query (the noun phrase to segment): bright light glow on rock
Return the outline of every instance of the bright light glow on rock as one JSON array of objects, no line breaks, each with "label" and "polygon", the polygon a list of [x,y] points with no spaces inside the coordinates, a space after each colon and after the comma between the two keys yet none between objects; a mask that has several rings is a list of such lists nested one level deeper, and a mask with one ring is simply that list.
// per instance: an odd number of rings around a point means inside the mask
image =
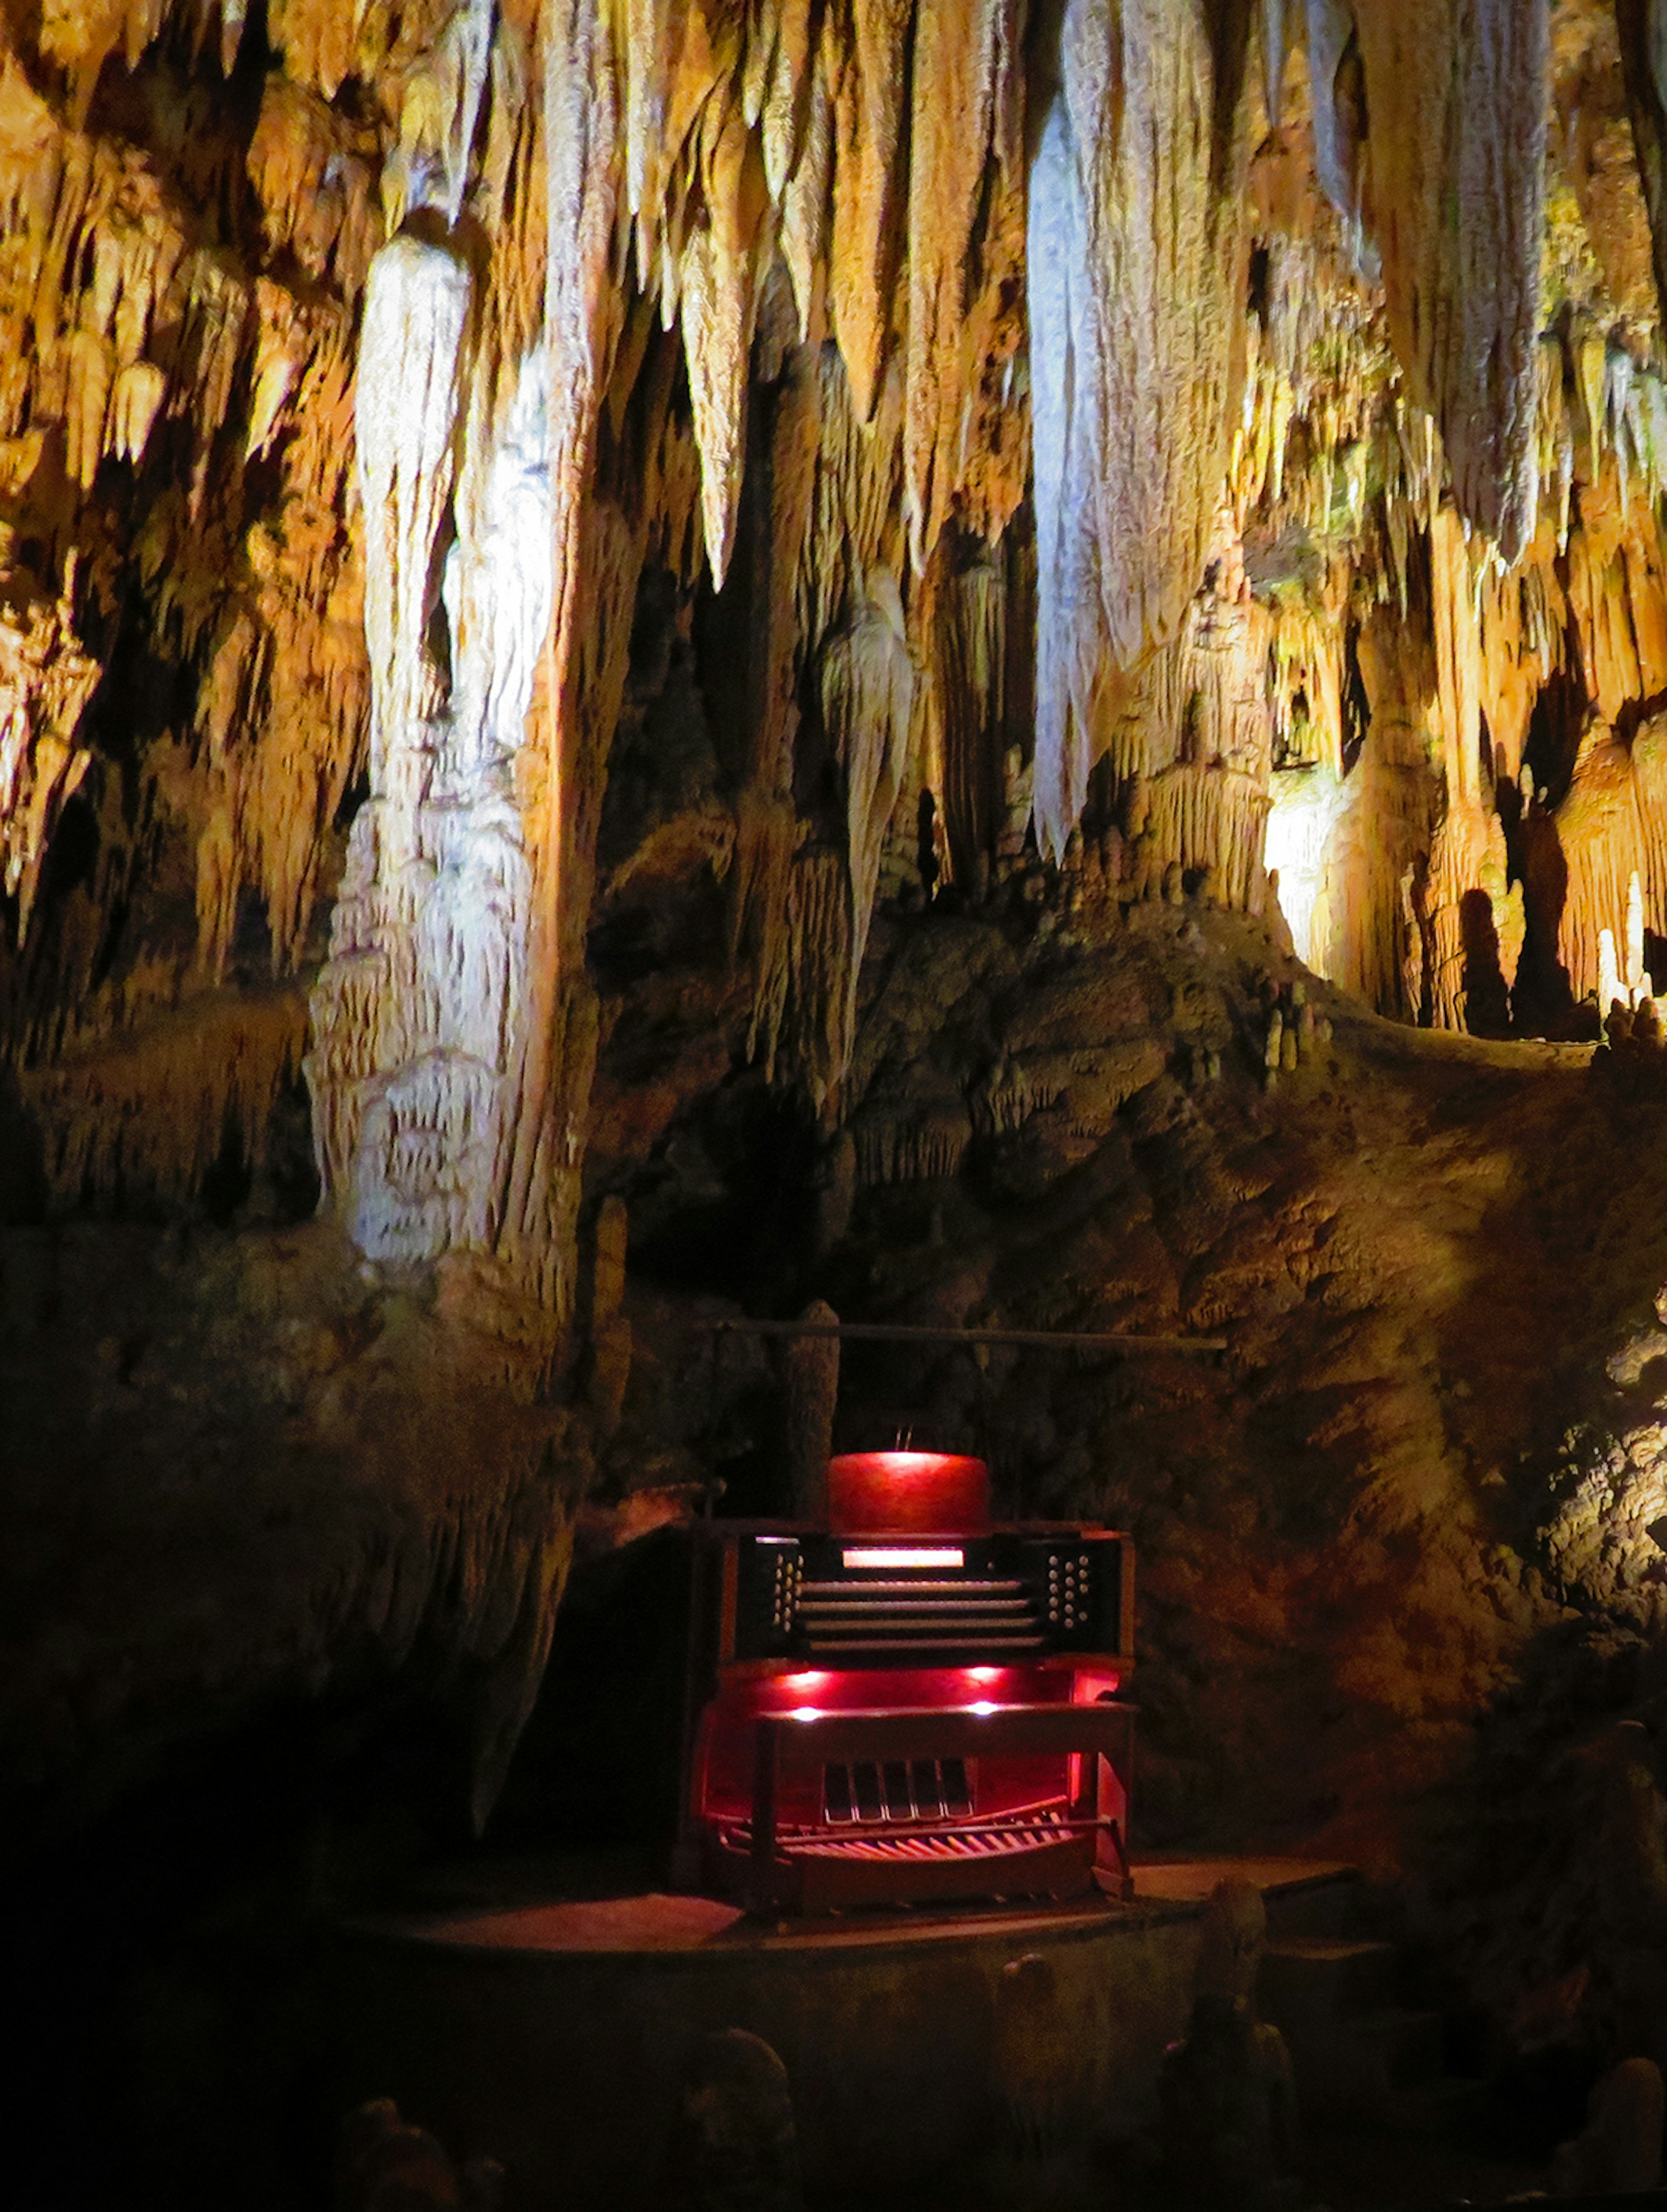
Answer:
[{"label": "bright light glow on rock", "polygon": [[1092,489],[1098,470],[1095,417],[1080,398],[1087,340],[1085,215],[1066,100],[1062,92],[1049,110],[1031,177],[1027,263],[1037,569],[1037,707],[1034,807],[1037,841],[1045,856],[1058,859],[1080,811],[1089,766],[1088,698],[1102,632],[1092,530]]},{"label": "bright light glow on rock", "polygon": [[[547,358],[537,347],[525,359],[496,442],[478,441],[484,462],[460,485],[441,590],[452,649],[448,701],[436,711],[429,705],[446,674],[429,662],[427,582],[442,507],[435,485],[450,476],[424,330],[458,349],[462,317],[419,313],[420,287],[399,291],[416,374],[414,396],[362,380],[361,444],[367,490],[393,504],[394,525],[371,540],[374,558],[367,602],[378,708],[371,800],[355,822],[349,872],[316,1003],[313,1084],[325,1155],[353,1238],[373,1258],[412,1260],[490,1241],[512,1134],[510,1088],[524,1027],[531,884],[512,778],[552,605],[553,547]],[[357,991],[379,971],[401,983],[366,1035]],[[443,249],[417,248],[455,269]],[[423,270],[409,251],[399,265]]]},{"label": "bright light glow on rock", "polygon": [[1263,864],[1270,874],[1278,873],[1278,899],[1299,957],[1318,973],[1328,974],[1333,923],[1333,900],[1341,886],[1334,887],[1333,850],[1338,828],[1349,805],[1347,785],[1323,763],[1278,771],[1272,778],[1272,803],[1267,823]]}]

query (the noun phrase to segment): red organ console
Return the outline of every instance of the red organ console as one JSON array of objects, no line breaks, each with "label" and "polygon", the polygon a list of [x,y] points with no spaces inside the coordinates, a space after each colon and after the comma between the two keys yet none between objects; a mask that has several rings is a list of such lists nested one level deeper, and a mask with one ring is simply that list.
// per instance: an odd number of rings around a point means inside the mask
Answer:
[{"label": "red organ console", "polygon": [[809,1912],[892,1902],[1081,1894],[1093,1887],[1129,1893],[1125,1843],[1134,1709],[1120,1698],[1132,1667],[1133,1550],[1125,1536],[1079,1523],[990,1524],[988,1468],[970,1456],[897,1451],[849,1455],[830,1463],[830,1526],[710,1520],[697,1529],[678,1869],[687,1886],[739,1898],[757,1911]]}]

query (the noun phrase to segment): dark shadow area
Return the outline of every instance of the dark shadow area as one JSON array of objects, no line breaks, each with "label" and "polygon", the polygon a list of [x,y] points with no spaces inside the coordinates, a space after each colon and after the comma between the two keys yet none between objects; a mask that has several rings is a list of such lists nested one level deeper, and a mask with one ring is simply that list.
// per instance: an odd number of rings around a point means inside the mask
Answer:
[{"label": "dark shadow area", "polygon": [[453,1717],[410,1679],[276,1702],[220,1735],[150,1754],[114,1804],[21,1861],[10,1854],[0,1922],[14,2017],[28,2024],[7,2069],[9,2200],[33,2212],[79,2212],[100,2203],[142,2212],[216,2212],[232,2202],[260,2212],[300,2212],[328,2202],[328,2163],[339,2114],[332,2096],[331,2019],[318,1983],[325,1935],[337,1915],[439,1850],[462,1845],[463,1747]]},{"label": "dark shadow area", "polygon": [[801,1275],[814,1199],[812,1179],[818,1153],[814,1127],[794,1100],[769,1090],[754,1070],[712,1092],[693,1112],[678,1120],[630,1192],[633,1268],[654,1283],[734,1297],[750,1311],[764,1312],[793,1297]]},{"label": "dark shadow area", "polygon": [[40,1132],[22,1099],[15,1076],[10,1068],[0,1064],[0,1228],[38,1224],[45,1218],[48,1193]]},{"label": "dark shadow area", "polygon": [[652,1869],[651,1881],[663,1887],[670,1880],[670,1850],[676,1832],[691,1570],[689,1539],[668,1528],[576,1567],[564,1596],[543,1683],[487,1833],[488,1848],[586,1853],[633,1846]]},{"label": "dark shadow area", "polygon": [[1500,959],[1500,946],[1491,902],[1486,890],[1473,889],[1464,893],[1460,902],[1460,931],[1463,958],[1463,985],[1467,1027],[1472,1035],[1499,1037],[1509,1034],[1510,1004]]},{"label": "dark shadow area", "polygon": [[1559,956],[1559,936],[1569,886],[1567,864],[1554,817],[1536,805],[1522,816],[1510,841],[1512,871],[1524,887],[1524,937],[1511,1002],[1518,1033],[1561,1038],[1591,1032],[1591,1024],[1575,1006],[1567,970]]},{"label": "dark shadow area", "polygon": [[[1536,696],[1524,750],[1524,760],[1545,810],[1554,810],[1567,795],[1590,709],[1585,690],[1577,674],[1566,665],[1553,672]],[[1571,664],[1578,670],[1577,658]]]}]

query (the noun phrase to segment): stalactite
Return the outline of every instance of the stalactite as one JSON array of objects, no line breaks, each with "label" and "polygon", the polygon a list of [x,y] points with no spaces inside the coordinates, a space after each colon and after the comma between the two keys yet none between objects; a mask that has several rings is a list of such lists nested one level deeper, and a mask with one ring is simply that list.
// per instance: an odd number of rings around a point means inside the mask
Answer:
[{"label": "stalactite", "polygon": [[1533,532],[1537,502],[1536,419],[1538,282],[1542,246],[1548,7],[1543,0],[1421,0],[1411,5],[1373,0],[1356,11],[1369,128],[1367,220],[1381,255],[1389,327],[1415,398],[1437,418],[1459,510],[1514,562]]},{"label": "stalactite", "polygon": [[843,1074],[855,1034],[857,980],[869,928],[884,837],[897,801],[910,727],[915,678],[905,637],[902,601],[896,578],[878,567],[866,579],[866,591],[848,628],[831,641],[822,662],[821,687],[824,722],[844,781],[847,813],[847,866],[851,906],[841,1023],[831,1064]]},{"label": "stalactite", "polygon": [[788,1039],[818,1114],[833,1103],[849,1057],[852,963],[850,936],[853,905],[844,854],[831,848],[812,846],[796,854],[790,872],[785,932],[787,950],[785,1006],[779,1034]]},{"label": "stalactite", "polygon": [[[1630,914],[1633,883],[1638,883],[1640,923],[1658,935],[1667,931],[1667,755],[1659,717],[1642,725],[1628,746],[1600,720],[1594,720],[1582,738],[1569,788],[1553,817],[1567,878],[1559,923],[1557,952],[1574,996],[1583,998],[1600,990],[1602,937],[1615,931]],[[1600,999],[1600,1012],[1608,1012],[1607,1001]]]},{"label": "stalactite", "polygon": [[847,367],[856,419],[867,424],[874,410],[885,356],[891,295],[901,258],[903,198],[897,171],[907,70],[905,54],[915,0],[843,0],[839,10],[830,9],[830,35],[841,39],[840,68],[832,85],[834,162],[829,270],[829,316]]},{"label": "stalactite", "polygon": [[1658,313],[1667,315],[1667,70],[1662,63],[1662,13],[1658,0],[1615,0],[1615,14],[1638,167],[1648,216]]},{"label": "stalactite", "polygon": [[1084,189],[1066,99],[1061,92],[1047,113],[1031,177],[1027,258],[1037,564],[1036,817],[1038,843],[1056,856],[1081,810],[1092,753],[1092,696],[1102,626],[1088,497],[1101,467],[1098,416],[1086,398],[1092,366]]},{"label": "stalactite", "polygon": [[933,596],[928,708],[936,723],[942,760],[944,812],[953,879],[975,891],[994,859],[1002,798],[998,772],[1007,684],[1007,576],[1002,566],[978,554],[961,562],[959,548],[948,540],[941,542],[939,565],[951,572],[940,576]]},{"label": "stalactite", "polygon": [[783,1030],[790,974],[788,908],[798,825],[790,798],[747,788],[738,798],[735,851],[727,883],[730,958],[745,946],[754,964],[754,997],[747,1041],[748,1058],[764,1058],[768,1078],[774,1079],[776,1052]]},{"label": "stalactite", "polygon": [[1267,678],[1270,626],[1267,614],[1250,599],[1232,571],[1232,549],[1225,544],[1210,585],[1197,595],[1180,637],[1153,654],[1131,685],[1113,725],[1108,750],[1111,769],[1125,793],[1123,817],[1136,896],[1155,896],[1171,863],[1186,871],[1209,870],[1213,896],[1240,910],[1250,907],[1258,888],[1272,740]]},{"label": "stalactite", "polygon": [[246,1165],[258,1172],[265,1164],[269,1109],[281,1085],[294,1074],[301,1059],[307,1011],[304,994],[292,988],[231,1000],[200,1000],[125,1036],[113,1049],[104,1038],[22,1074],[19,1088],[25,1105],[46,1135],[43,1166],[51,1198],[67,1210],[89,1202],[141,1206],[157,1199],[197,1192],[230,1139]]},{"label": "stalactite", "polygon": [[706,549],[715,586],[722,584],[733,533],[745,449],[748,356],[753,335],[760,244],[768,198],[757,140],[735,109],[726,112],[714,104],[703,142],[703,174],[708,221],[692,229],[683,251],[681,281],[682,315],[697,439],[701,452]]},{"label": "stalactite", "polygon": [[[823,45],[812,74],[802,144],[781,190],[782,247],[797,302],[801,341],[808,344],[818,336],[824,290],[824,246],[829,221],[834,153],[835,112],[830,75],[835,65],[831,52],[832,17],[830,10],[824,17]],[[772,147],[780,143],[780,126],[772,133],[770,114],[765,118],[764,142],[767,167],[772,163]],[[772,101],[771,115],[780,115],[780,102]]]},{"label": "stalactite", "polygon": [[1126,666],[1174,633],[1203,572],[1228,457],[1232,390],[1232,300],[1239,280],[1248,119],[1244,102],[1244,21],[1214,50],[1199,16],[1174,0],[1068,0],[1061,35],[1062,87],[1044,121],[1032,173],[1029,270],[1038,561],[1037,831],[1044,850],[1058,854],[1080,809],[1091,749],[1094,678],[1103,652]]},{"label": "stalactite", "polygon": [[551,539],[554,550],[551,641],[545,702],[542,809],[531,838],[534,879],[530,1001],[517,1050],[513,1150],[499,1216],[499,1244],[532,1275],[559,1292],[572,1263],[554,1243],[547,1182],[561,1141],[551,1112],[555,1058],[571,1010],[561,993],[585,919],[564,914],[565,752],[573,740],[566,683],[574,651],[583,495],[618,310],[607,291],[618,185],[615,161],[618,97],[613,56],[597,0],[561,0],[546,12],[543,54],[546,183],[546,286],[544,337],[550,380]]},{"label": "stalactite", "polygon": [[[1435,687],[1432,646],[1415,647],[1391,607],[1379,605],[1357,635],[1356,654],[1367,703],[1368,726],[1358,761],[1342,787],[1308,930],[1311,963],[1384,1014],[1416,1014],[1422,994],[1421,948],[1409,942],[1410,916],[1402,888],[1427,855],[1441,802],[1440,774],[1432,760],[1426,701]],[[1418,989],[1409,999],[1406,985],[1409,965],[1417,969]],[[1287,899],[1285,872],[1281,865],[1281,903]]]},{"label": "stalactite", "polygon": [[79,645],[74,620],[74,561],[58,600],[30,599],[11,578],[15,600],[0,616],[0,879],[6,895],[17,900],[17,938],[25,939],[53,823],[91,766],[90,751],[76,743],[78,726],[102,669]]},{"label": "stalactite", "polygon": [[1431,537],[1431,570],[1436,665],[1436,712],[1442,747],[1445,797],[1417,903],[1427,950],[1425,1014],[1438,1027],[1463,1029],[1496,977],[1503,992],[1512,985],[1523,934],[1521,890],[1508,887],[1505,836],[1494,806],[1493,763],[1481,759],[1482,657],[1475,584],[1463,525],[1454,510],[1444,506],[1434,519]]},{"label": "stalactite", "polygon": [[909,274],[904,453],[904,497],[913,567],[919,574],[943,525],[959,468],[970,374],[964,303],[969,287],[968,266],[1001,67],[1012,68],[1015,21],[1012,0],[917,0],[909,179]]}]

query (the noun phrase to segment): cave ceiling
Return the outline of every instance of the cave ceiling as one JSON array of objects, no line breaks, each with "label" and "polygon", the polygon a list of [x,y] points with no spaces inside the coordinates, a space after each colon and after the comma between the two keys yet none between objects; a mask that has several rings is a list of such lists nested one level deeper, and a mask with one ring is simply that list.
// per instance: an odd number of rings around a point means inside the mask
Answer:
[{"label": "cave ceiling", "polygon": [[[48,1189],[67,1202],[197,1189],[233,1125],[251,1158],[303,1065],[326,1197],[373,1257],[492,1249],[562,1306],[598,1017],[583,952],[599,902],[702,869],[723,881],[729,957],[748,976],[751,1052],[837,1118],[874,898],[915,862],[925,792],[940,882],[979,895],[1016,812],[1045,862],[1115,827],[1132,896],[1177,865],[1252,914],[1277,898],[1305,958],[1383,1012],[1446,1028],[1488,1027],[1521,976],[1519,1029],[1553,1027],[1599,987],[1600,931],[1620,939],[1634,872],[1648,933],[1667,930],[1658,708],[1667,686],[1667,610],[1656,520],[1667,453],[1657,301],[1664,121],[1654,8],[1225,0],[603,5],[76,4],[7,13],[0,118],[4,718],[0,817],[7,921],[0,1021]],[[653,716],[669,755],[699,720],[709,754],[636,841],[618,787],[611,848],[598,866],[610,765]],[[647,697],[645,602],[673,634],[691,698]],[[1498,989],[1472,977],[1466,914],[1494,933]]]}]

